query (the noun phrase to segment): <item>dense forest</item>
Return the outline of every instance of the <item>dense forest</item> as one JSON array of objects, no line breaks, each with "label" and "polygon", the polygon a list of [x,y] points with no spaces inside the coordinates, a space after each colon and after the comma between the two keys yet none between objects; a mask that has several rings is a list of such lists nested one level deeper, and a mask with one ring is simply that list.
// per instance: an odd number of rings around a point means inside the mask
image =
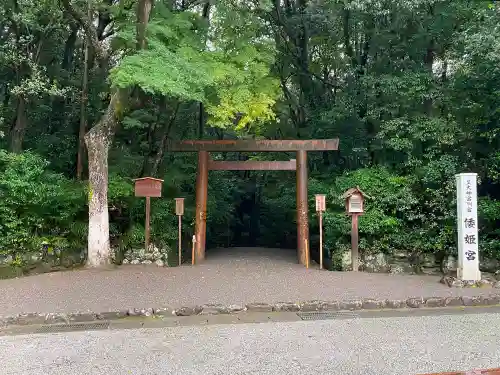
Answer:
[{"label": "dense forest", "polygon": [[[48,244],[62,252],[87,250],[94,266],[108,261],[108,246],[119,251],[144,246],[144,199],[134,197],[133,179],[146,175],[164,179],[162,198],[152,200],[152,239],[159,247],[176,249],[177,225],[174,197],[186,197],[184,242],[189,249],[193,228],[197,153],[170,153],[169,141],[185,139],[340,139],[339,152],[309,152],[309,183],[311,248],[316,248],[318,228],[314,210],[314,194],[328,194],[325,221],[325,256],[335,264],[339,254],[349,246],[350,219],[345,215],[341,194],[356,185],[369,195],[366,214],[360,218],[360,251],[456,254],[456,226],[455,173],[478,172],[480,252],[500,259],[500,6],[489,0],[3,0],[0,11],[0,254],[11,256],[14,262]],[[256,246],[296,248],[295,179],[294,172],[212,171],[209,177],[209,198],[207,214],[207,246]],[[284,153],[225,153],[212,156],[228,160],[289,160],[296,155]]]}]

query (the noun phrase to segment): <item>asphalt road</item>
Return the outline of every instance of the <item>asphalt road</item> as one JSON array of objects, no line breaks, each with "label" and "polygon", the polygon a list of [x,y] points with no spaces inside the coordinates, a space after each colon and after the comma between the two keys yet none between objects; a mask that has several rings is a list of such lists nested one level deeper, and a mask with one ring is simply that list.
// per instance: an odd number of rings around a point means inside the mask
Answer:
[{"label": "asphalt road", "polygon": [[375,318],[371,317],[335,320],[278,322],[250,324],[199,325],[148,329],[129,329],[9,336],[0,338],[0,361],[3,375],[78,375],[97,374],[114,375],[135,374],[140,375],[237,374],[348,374],[405,375],[444,371],[500,367],[500,313],[479,314]]}]

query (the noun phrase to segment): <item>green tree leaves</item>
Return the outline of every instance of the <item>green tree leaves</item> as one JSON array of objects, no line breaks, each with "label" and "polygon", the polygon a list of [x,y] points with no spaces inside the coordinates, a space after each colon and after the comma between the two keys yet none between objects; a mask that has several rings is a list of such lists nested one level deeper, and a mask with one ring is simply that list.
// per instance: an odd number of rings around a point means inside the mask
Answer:
[{"label": "green tree leaves", "polygon": [[[153,214],[157,234],[166,233],[163,241],[173,241],[177,231],[170,200],[176,196],[186,196],[186,236],[192,228],[196,155],[168,153],[169,139],[230,139],[240,137],[278,139],[340,137],[339,153],[309,153],[311,207],[313,193],[329,193],[325,218],[328,248],[335,253],[348,243],[349,223],[338,195],[356,184],[373,196],[361,221],[362,250],[455,251],[454,172],[473,171],[480,173],[481,252],[498,255],[498,208],[500,176],[500,22],[499,7],[493,1],[385,0],[256,1],[178,2],[156,0],[147,30],[147,49],[136,51],[136,1],[92,0],[93,17],[107,61],[91,52],[87,130],[98,122],[114,89],[123,88],[132,93],[129,105],[120,102],[121,125],[110,153],[110,200],[113,239],[142,230],[143,204],[132,196],[131,178],[153,171],[165,179],[164,201]],[[52,162],[47,166],[31,153],[23,156],[24,170],[16,156],[0,155],[5,167],[2,188],[16,199],[4,201],[3,210],[20,210],[21,222],[9,211],[4,222],[11,226],[9,241],[18,233],[21,242],[36,231],[48,233],[72,216],[86,224],[80,208],[75,208],[70,192],[82,192],[52,170],[73,178],[80,116],[81,87],[84,55],[84,34],[80,24],[61,8],[58,0],[20,0],[0,5],[0,143],[4,148],[16,123],[27,125],[24,145]],[[208,222],[211,245],[231,244],[237,230],[250,232],[246,226],[259,227],[261,245],[295,246],[295,175],[284,173],[211,173]],[[223,156],[229,160],[250,158],[291,159],[294,154],[271,153],[264,155],[233,153]],[[258,209],[240,216],[240,204],[251,202],[255,192]],[[85,15],[88,1],[73,0],[69,2]],[[311,240],[314,244],[315,223],[311,221]],[[55,188],[53,198],[45,188]],[[57,207],[54,197],[64,202]],[[14,206],[20,201],[26,208]]]},{"label": "green tree leaves", "polygon": [[[139,86],[144,92],[203,102],[206,106],[210,125],[225,127],[233,123],[240,128],[254,122],[274,119],[273,107],[278,96],[278,81],[270,75],[270,65],[272,61],[272,51],[271,44],[261,42],[253,45],[253,39],[258,38],[256,29],[253,34],[243,26],[248,26],[248,21],[243,25],[237,23],[243,19],[241,15],[234,19],[241,10],[233,8],[229,12],[226,7],[218,6],[214,10],[213,29],[208,33],[197,14],[187,11],[174,14],[161,7],[156,13],[148,29],[148,49],[125,57],[110,73],[110,78],[113,85],[120,88]],[[246,30],[239,34],[227,36],[230,29],[234,32]],[[221,29],[221,25],[228,26],[220,33],[216,32]],[[267,44],[267,48],[262,47]]]}]

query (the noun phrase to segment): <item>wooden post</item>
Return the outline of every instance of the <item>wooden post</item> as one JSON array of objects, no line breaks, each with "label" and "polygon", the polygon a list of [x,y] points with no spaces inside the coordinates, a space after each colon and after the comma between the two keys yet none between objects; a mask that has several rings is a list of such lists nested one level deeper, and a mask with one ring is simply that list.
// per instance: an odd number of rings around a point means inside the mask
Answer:
[{"label": "wooden post", "polygon": [[351,250],[352,265],[353,271],[356,272],[359,270],[359,262],[358,239],[358,219],[359,215],[357,214],[352,214],[352,216],[351,242],[352,252]]},{"label": "wooden post", "polygon": [[182,230],[182,216],[180,215],[178,215],[178,256],[179,260],[178,265],[181,266],[182,262],[182,246],[181,242]]},{"label": "wooden post", "polygon": [[209,155],[207,151],[199,151],[198,156],[198,167],[196,185],[196,216],[195,220],[196,252],[196,257],[197,261],[203,261],[205,257],[206,220],[207,197],[208,187],[208,169]]},{"label": "wooden post", "polygon": [[175,212],[178,217],[178,265],[181,266],[182,262],[182,216],[184,213],[184,198],[175,198]]},{"label": "wooden post", "polygon": [[305,150],[297,151],[297,157],[296,161],[297,165],[296,179],[297,185],[296,189],[297,191],[296,197],[297,201],[297,237],[298,257],[299,263],[306,265],[307,260],[306,248],[309,237],[308,216],[308,186],[307,153]]},{"label": "wooden post", "polygon": [[316,205],[316,211],[318,215],[319,223],[320,246],[319,250],[320,252],[320,270],[323,269],[323,236],[322,219],[322,215],[323,213],[326,209],[326,195],[322,194],[317,194],[315,195]]},{"label": "wooden post", "polygon": [[149,248],[150,236],[150,198],[148,195],[146,198],[146,205],[145,224],[145,248],[146,252],[147,252]]},{"label": "wooden post", "polygon": [[323,238],[322,219],[322,211],[319,211],[319,223],[320,241],[320,270],[324,269],[323,268]]},{"label": "wooden post", "polygon": [[358,217],[364,213],[364,198],[371,198],[359,189],[359,187],[355,187],[347,190],[342,196],[345,200],[347,214],[351,216],[352,223],[351,234],[351,254],[352,270],[355,272],[359,271],[359,260],[358,237],[359,239],[358,230]]},{"label": "wooden post", "polygon": [[193,235],[192,240],[192,265],[196,264],[195,263],[195,251],[196,241],[196,237],[197,236]]},{"label": "wooden post", "polygon": [[306,267],[308,270],[309,266],[309,243],[307,239],[305,241],[305,249],[306,263]]}]

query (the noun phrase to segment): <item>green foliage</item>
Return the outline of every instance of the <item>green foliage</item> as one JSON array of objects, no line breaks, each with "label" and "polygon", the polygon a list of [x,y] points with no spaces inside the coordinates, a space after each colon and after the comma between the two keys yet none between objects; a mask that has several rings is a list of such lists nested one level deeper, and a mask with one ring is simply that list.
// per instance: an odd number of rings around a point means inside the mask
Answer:
[{"label": "green foliage", "polygon": [[[433,174],[426,174],[421,178],[393,174],[385,168],[360,169],[353,172],[348,172],[336,179],[334,186],[330,191],[330,201],[325,217],[326,235],[326,245],[333,253],[331,257],[339,261],[341,252],[348,247],[350,226],[350,220],[345,213],[345,204],[339,196],[350,187],[357,186],[372,198],[365,200],[365,214],[359,218],[360,250],[366,253],[374,251],[390,252],[404,250],[413,253],[429,252],[438,253],[453,253],[456,248],[456,207],[453,168],[446,170],[446,163],[439,167],[447,172],[445,177],[434,169]],[[497,257],[499,253],[498,240],[499,233],[495,226],[500,216],[499,201],[485,198],[479,201],[479,211],[481,242],[481,252],[485,255]],[[424,186],[428,184],[437,185],[431,188]]]},{"label": "green foliage", "polygon": [[125,178],[120,176],[116,174],[110,174],[108,182],[108,199],[112,202],[123,200],[130,198],[134,195],[134,190],[133,181],[129,178]]},{"label": "green foliage", "polygon": [[177,241],[177,217],[174,215],[175,211],[175,204],[172,199],[155,199],[152,203],[152,212],[154,213],[152,223],[152,237],[157,243],[168,244],[175,244]]},{"label": "green foliage", "polygon": [[[209,117],[209,123],[215,126],[226,127],[239,115],[238,127],[242,128],[253,122],[273,120],[274,116],[273,107],[278,96],[278,81],[268,73],[272,59],[272,50],[263,44],[242,46],[240,42],[251,43],[252,36],[246,33],[244,38],[240,37],[239,49],[235,50],[234,43],[227,43],[223,35],[215,35],[216,40],[205,42],[207,36],[200,19],[192,12],[183,12],[174,14],[161,8],[151,22],[148,29],[148,49],[126,56],[117,67],[111,70],[110,79],[115,87],[125,88],[138,85],[143,91],[152,94],[158,94],[176,97],[185,100],[196,100],[206,104]],[[228,22],[224,17],[234,16],[234,11],[227,14],[219,10],[213,23]],[[212,48],[204,47],[208,42]]]},{"label": "green foliage", "polygon": [[500,228],[498,225],[500,218],[500,200],[494,200],[488,197],[485,197],[480,199],[478,209],[480,228],[479,226],[480,240],[480,250],[490,257],[500,259],[500,243],[499,239],[500,235]]},{"label": "green foliage", "polygon": [[17,85],[13,86],[11,90],[12,94],[26,98],[37,97],[42,97],[43,95],[58,96],[65,96],[70,92],[70,88],[60,88],[56,81],[51,81],[44,73],[40,67],[31,62],[28,62],[31,72],[30,76],[24,79]]},{"label": "green foliage", "polygon": [[139,248],[144,247],[145,239],[145,233],[144,226],[138,224],[133,226],[126,232],[122,235],[121,240],[120,246],[122,247],[122,251],[130,249],[135,249]]},{"label": "green foliage", "polygon": [[360,246],[361,251],[369,252],[376,251],[391,252],[404,244],[399,239],[410,223],[418,202],[412,190],[411,180],[406,177],[395,175],[385,168],[372,168],[370,169],[360,169],[354,172],[347,172],[342,176],[338,177],[329,191],[328,210],[325,216],[326,236],[326,244],[334,252],[342,248],[339,244],[347,244],[350,240],[350,219],[345,212],[345,202],[341,197],[344,192],[350,188],[357,186],[371,198],[365,199],[365,214],[359,218]]},{"label": "green foliage", "polygon": [[49,163],[32,153],[12,154],[0,150],[0,236],[2,240],[0,244],[0,253],[4,254],[40,250],[41,242],[46,239],[50,241],[56,237],[67,236],[67,240],[76,240],[80,248],[83,244],[84,238],[78,237],[78,232],[72,232],[70,224],[80,217],[84,208],[84,201],[83,189],[78,185],[68,180],[61,175],[54,173],[47,169]]},{"label": "green foliage", "polygon": [[[314,207],[314,193],[328,194],[325,228],[327,254],[337,266],[349,244],[350,223],[340,196],[345,190],[357,185],[373,198],[366,201],[366,214],[360,218],[360,247],[363,252],[456,253],[456,211],[454,173],[470,171],[479,173],[479,196],[480,249],[483,254],[500,258],[500,135],[500,15],[497,3],[489,1],[402,1],[360,0],[307,2],[306,8],[292,2],[210,1],[209,18],[202,17],[203,3],[155,1],[147,29],[147,49],[136,52],[136,9],[134,1],[94,1],[94,25],[98,25],[103,47],[109,46],[109,65],[98,63],[90,53],[88,104],[81,110],[85,39],[80,24],[60,8],[59,0],[19,0],[0,7],[0,149],[4,150],[16,134],[12,129],[17,122],[22,123],[24,154],[0,153],[0,252],[26,252],[48,241],[52,248],[84,248],[87,235],[86,183],[75,183],[79,122],[87,122],[87,130],[99,122],[114,88],[126,88],[132,99],[118,109],[122,118],[109,153],[109,208],[112,246],[141,247],[144,241],[144,199],[134,197],[132,179],[146,174],[165,179],[162,198],[152,200],[152,240],[170,249],[176,249],[177,229],[173,197],[186,197],[182,242],[188,248],[194,230],[196,153],[169,153],[168,141],[180,139],[251,139],[340,138],[340,151],[330,153],[308,152],[310,210]],[[207,217],[207,242],[209,247],[245,245],[296,247],[295,174],[287,172],[210,172]],[[287,160],[297,157],[292,153],[210,153],[213,159],[238,160]],[[311,249],[317,239],[317,226],[314,211],[310,214]],[[86,14],[87,1],[74,0],[70,3]],[[19,97],[26,99],[24,112],[19,111]]]},{"label": "green foliage", "polygon": [[173,52],[166,48],[161,48],[146,50],[125,58],[120,65],[111,72],[111,78],[114,85],[123,88],[138,85],[146,92],[153,94],[159,94],[176,96],[184,100],[193,100],[204,101],[204,88],[214,83],[211,73],[215,66],[210,59],[206,59],[192,48],[188,47],[182,47]]}]

